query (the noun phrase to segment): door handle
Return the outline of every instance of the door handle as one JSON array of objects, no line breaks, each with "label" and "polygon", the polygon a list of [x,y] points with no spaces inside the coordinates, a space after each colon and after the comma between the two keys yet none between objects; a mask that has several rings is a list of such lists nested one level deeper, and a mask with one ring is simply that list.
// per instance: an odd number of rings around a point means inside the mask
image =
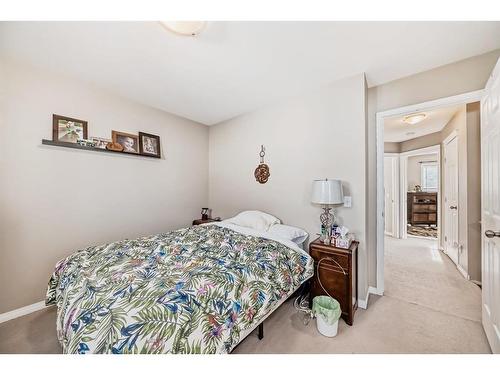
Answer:
[{"label": "door handle", "polygon": [[485,236],[489,238],[498,237],[500,237],[500,231],[486,230],[485,232]]},{"label": "door handle", "polygon": [[457,210],[458,207],[456,206],[451,206],[448,208],[452,209]]}]

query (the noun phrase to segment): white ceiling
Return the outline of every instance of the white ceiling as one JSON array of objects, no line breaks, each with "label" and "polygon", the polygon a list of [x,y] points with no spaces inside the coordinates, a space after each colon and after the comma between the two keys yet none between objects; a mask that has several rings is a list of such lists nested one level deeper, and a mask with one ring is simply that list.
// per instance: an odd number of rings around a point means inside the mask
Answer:
[{"label": "white ceiling", "polygon": [[384,142],[401,142],[429,134],[441,131],[444,127],[461,108],[464,105],[458,105],[456,106],[448,107],[437,109],[430,111],[421,111],[428,116],[422,121],[413,125],[403,122],[404,116],[396,116],[384,119]]},{"label": "white ceiling", "polygon": [[10,57],[81,79],[135,100],[208,125],[214,124],[253,110],[273,101],[359,73],[366,72],[368,84],[372,86],[486,52],[500,47],[500,22],[210,22],[204,32],[196,38],[178,36],[167,31],[157,22],[5,22],[0,25],[1,52]]}]

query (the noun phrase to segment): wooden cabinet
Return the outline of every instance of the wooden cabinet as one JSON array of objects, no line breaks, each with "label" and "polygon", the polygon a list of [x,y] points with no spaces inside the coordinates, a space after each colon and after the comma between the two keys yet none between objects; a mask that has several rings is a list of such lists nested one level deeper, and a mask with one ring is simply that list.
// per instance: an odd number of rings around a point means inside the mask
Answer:
[{"label": "wooden cabinet", "polygon": [[311,291],[310,296],[311,300],[316,296],[329,294],[339,302],[342,310],[342,317],[348,325],[353,325],[354,314],[358,306],[357,266],[357,258],[358,242],[353,241],[349,249],[343,249],[323,244],[318,238],[309,245],[309,252],[315,263],[315,272],[311,282]]},{"label": "wooden cabinet", "polygon": [[408,224],[415,225],[421,224],[430,225],[437,225],[437,213],[438,205],[436,192],[407,192],[407,214]]}]

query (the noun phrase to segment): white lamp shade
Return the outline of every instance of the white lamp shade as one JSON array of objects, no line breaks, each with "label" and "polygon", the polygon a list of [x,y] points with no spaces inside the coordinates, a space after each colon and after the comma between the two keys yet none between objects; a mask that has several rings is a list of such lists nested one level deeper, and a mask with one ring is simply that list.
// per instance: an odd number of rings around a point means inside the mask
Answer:
[{"label": "white lamp shade", "polygon": [[342,184],[341,180],[332,180],[326,179],[324,180],[314,180],[312,188],[312,197],[311,199],[312,203],[319,204],[329,205],[330,204],[343,204],[343,193]]}]

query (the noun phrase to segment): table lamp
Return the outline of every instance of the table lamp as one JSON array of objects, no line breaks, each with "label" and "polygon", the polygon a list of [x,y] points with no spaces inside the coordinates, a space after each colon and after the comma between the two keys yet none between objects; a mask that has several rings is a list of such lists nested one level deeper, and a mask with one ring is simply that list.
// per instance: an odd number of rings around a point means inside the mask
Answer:
[{"label": "table lamp", "polygon": [[333,180],[325,179],[323,180],[314,180],[312,188],[312,196],[311,200],[313,204],[322,205],[324,211],[320,216],[320,220],[326,231],[325,236],[327,238],[322,238],[323,241],[329,239],[331,227],[334,222],[334,215],[330,212],[331,208],[330,206],[333,205],[343,204],[343,192],[341,180]]}]

